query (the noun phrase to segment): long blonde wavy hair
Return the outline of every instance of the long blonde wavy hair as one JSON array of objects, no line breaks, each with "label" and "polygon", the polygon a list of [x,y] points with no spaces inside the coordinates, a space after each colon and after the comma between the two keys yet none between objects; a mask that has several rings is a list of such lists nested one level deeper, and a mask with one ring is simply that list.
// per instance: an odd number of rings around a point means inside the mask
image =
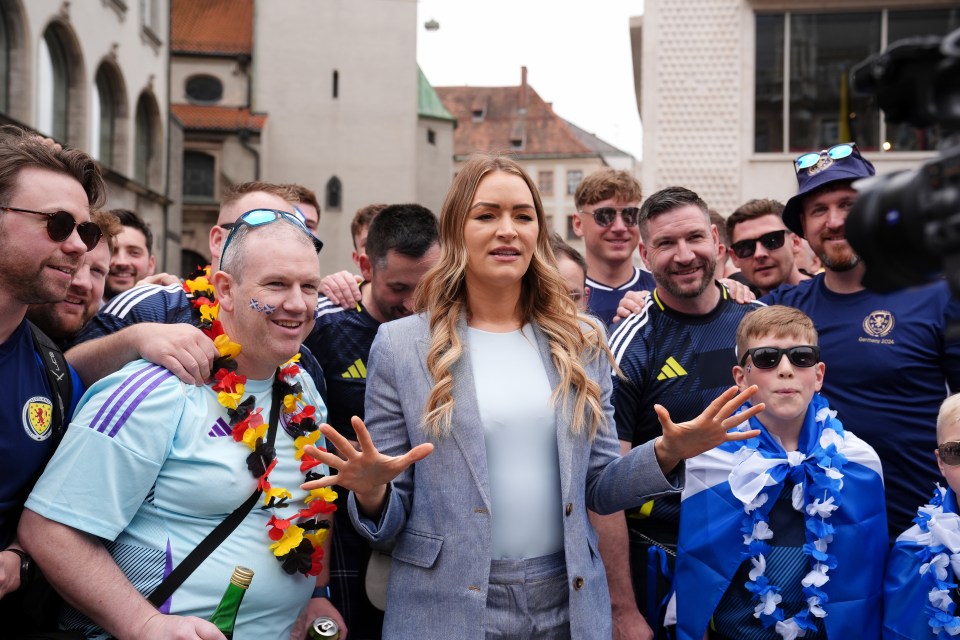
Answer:
[{"label": "long blonde wavy hair", "polygon": [[524,322],[534,322],[547,336],[553,361],[561,381],[552,394],[552,402],[566,413],[569,397],[573,397],[572,433],[578,435],[586,431],[592,439],[599,429],[607,426],[599,384],[587,376],[583,363],[604,355],[612,360],[601,329],[592,319],[579,315],[558,270],[539,193],[532,179],[515,161],[502,156],[474,155],[459,171],[453,181],[442,208],[440,218],[440,256],[438,262],[425,276],[417,292],[416,311],[427,313],[431,331],[431,342],[427,358],[427,367],[435,383],[426,403],[423,416],[424,429],[431,437],[440,438],[451,432],[454,404],[452,367],[463,355],[463,342],[456,329],[459,319],[469,313],[465,272],[468,258],[465,244],[464,227],[480,181],[489,173],[498,171],[519,176],[526,183],[533,197],[539,229],[535,248],[529,268],[522,278],[519,306]]}]

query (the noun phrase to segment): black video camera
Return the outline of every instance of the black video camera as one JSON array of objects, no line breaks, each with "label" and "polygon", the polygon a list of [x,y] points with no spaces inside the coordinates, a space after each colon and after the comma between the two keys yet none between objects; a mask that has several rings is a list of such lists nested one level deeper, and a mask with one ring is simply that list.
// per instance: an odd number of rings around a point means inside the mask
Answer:
[{"label": "black video camera", "polygon": [[854,185],[860,193],[846,221],[846,237],[867,266],[864,287],[879,291],[889,291],[931,282],[945,273],[954,296],[960,297],[960,32],[959,28],[943,38],[933,37],[909,38],[892,44],[879,54],[866,60],[853,69],[851,79],[854,91],[875,96],[889,123],[906,123],[920,128],[939,124],[944,133],[937,158],[924,163],[919,169],[861,180]]}]

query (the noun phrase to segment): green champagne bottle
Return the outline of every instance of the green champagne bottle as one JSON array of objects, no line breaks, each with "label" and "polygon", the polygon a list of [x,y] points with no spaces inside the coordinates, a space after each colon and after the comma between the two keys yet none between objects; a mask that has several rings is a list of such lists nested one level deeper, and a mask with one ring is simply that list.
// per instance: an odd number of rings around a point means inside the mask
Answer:
[{"label": "green champagne bottle", "polygon": [[241,602],[252,580],[254,571],[238,565],[234,570],[226,590],[217,608],[209,620],[225,635],[228,640],[232,640],[236,619]]}]

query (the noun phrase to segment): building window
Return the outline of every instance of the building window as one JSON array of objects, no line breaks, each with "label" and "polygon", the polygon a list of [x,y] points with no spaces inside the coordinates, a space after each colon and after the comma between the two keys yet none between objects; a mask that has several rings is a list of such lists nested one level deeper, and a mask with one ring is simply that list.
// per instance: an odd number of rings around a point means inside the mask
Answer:
[{"label": "building window", "polygon": [[144,93],[139,96],[136,109],[135,131],[134,178],[140,182],[149,186],[155,183],[157,176],[154,175],[158,164],[158,146],[159,136],[158,127],[159,111],[155,102],[149,94]]},{"label": "building window", "polygon": [[332,97],[336,100],[339,96],[339,72],[336,70],[334,70],[332,76]]},{"label": "building window", "polygon": [[538,171],[538,189],[542,195],[552,195],[554,186],[553,173],[552,171]]},{"label": "building window", "polygon": [[141,0],[141,24],[143,33],[151,44],[156,45],[160,45],[160,9],[158,5],[160,0]]},{"label": "building window", "polygon": [[340,210],[342,205],[342,185],[340,179],[333,175],[326,184],[325,195],[325,208],[328,210]]},{"label": "building window", "polygon": [[95,91],[93,97],[91,119],[92,126],[91,139],[91,155],[106,166],[114,166],[113,144],[117,134],[118,102],[118,83],[114,73],[106,64],[101,64],[97,71],[95,78]]},{"label": "building window", "polygon": [[582,179],[583,175],[582,170],[568,170],[566,174],[567,180],[567,186],[566,191],[567,195],[574,195],[578,186]]},{"label": "building window", "polygon": [[188,99],[191,103],[198,104],[214,104],[220,101],[223,95],[223,84],[219,79],[211,75],[203,74],[198,74],[188,78],[185,85],[185,92]]},{"label": "building window", "polygon": [[210,154],[198,151],[189,150],[184,152],[183,173],[183,194],[185,198],[206,199],[213,199],[215,192],[215,158]]},{"label": "building window", "polygon": [[566,234],[566,240],[569,241],[579,239],[574,230],[574,215],[567,215]]},{"label": "building window", "polygon": [[38,85],[39,92],[38,101],[38,130],[62,142],[67,142],[68,130],[70,75],[69,59],[62,39],[51,24],[45,31],[39,49]]},{"label": "building window", "polygon": [[547,231],[552,234],[554,231],[554,215],[545,215],[545,223]]},{"label": "building window", "polygon": [[428,144],[432,145],[436,145],[436,133],[434,130],[427,128],[427,140]]},{"label": "building window", "polygon": [[839,142],[854,141],[864,150],[926,150],[935,148],[941,136],[937,127],[920,130],[903,125],[885,125],[873,98],[855,95],[850,89],[850,73],[853,67],[893,42],[908,37],[926,35],[943,35],[960,26],[960,9],[937,9],[920,11],[882,11],[810,14],[787,13],[758,14],[756,18],[755,137],[754,149],[758,152],[796,152],[826,148]]}]

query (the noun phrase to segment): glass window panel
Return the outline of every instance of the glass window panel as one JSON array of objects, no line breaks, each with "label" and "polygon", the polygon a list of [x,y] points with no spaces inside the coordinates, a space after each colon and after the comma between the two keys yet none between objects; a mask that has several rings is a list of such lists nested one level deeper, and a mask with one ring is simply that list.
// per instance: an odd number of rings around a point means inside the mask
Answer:
[{"label": "glass window panel", "polygon": [[142,183],[147,184],[149,165],[153,152],[152,120],[148,103],[145,96],[141,96],[138,101],[136,113],[136,137],[134,171],[134,177]]},{"label": "glass window panel", "polygon": [[96,119],[97,125],[94,130],[96,138],[95,143],[95,157],[108,166],[112,165],[113,159],[113,143],[115,130],[116,110],[114,85],[106,68],[102,67],[97,71],[96,82],[96,88],[97,92],[95,102],[98,112],[93,114]]},{"label": "glass window panel", "polygon": [[[943,36],[960,27],[960,8],[918,11],[890,11],[888,15],[888,42],[892,44],[902,39],[920,36]],[[941,127],[937,126],[918,129],[905,123],[894,124],[888,122],[886,130],[887,136],[884,147],[891,151],[930,150],[936,149],[942,137]]]},{"label": "glass window panel", "polygon": [[879,110],[872,98],[853,95],[849,88],[849,71],[857,64],[880,50],[881,13],[876,12],[807,15],[794,13],[791,17],[790,82],[790,151],[795,152],[826,148],[840,142],[855,141],[862,150],[877,150],[879,143]]},{"label": "glass window panel", "polygon": [[52,27],[48,27],[44,34],[43,43],[41,47],[41,65],[39,87],[39,124],[42,132],[62,142],[67,141],[68,125],[69,70],[68,60],[64,46]]},{"label": "glass window panel", "polygon": [[754,149],[758,152],[783,152],[783,98],[784,82],[783,78],[784,56],[784,13],[771,15],[758,15],[756,19],[755,104]]},{"label": "glass window panel", "polygon": [[570,170],[566,172],[567,182],[567,195],[574,195],[579,184],[583,176],[583,172],[580,170]]},{"label": "glass window panel", "polygon": [[183,193],[185,197],[214,198],[215,158],[209,154],[196,151],[186,151],[184,155],[184,162]]},{"label": "glass window panel", "polygon": [[553,192],[553,171],[540,171],[538,174],[538,188],[541,194],[546,195],[551,195]]}]

